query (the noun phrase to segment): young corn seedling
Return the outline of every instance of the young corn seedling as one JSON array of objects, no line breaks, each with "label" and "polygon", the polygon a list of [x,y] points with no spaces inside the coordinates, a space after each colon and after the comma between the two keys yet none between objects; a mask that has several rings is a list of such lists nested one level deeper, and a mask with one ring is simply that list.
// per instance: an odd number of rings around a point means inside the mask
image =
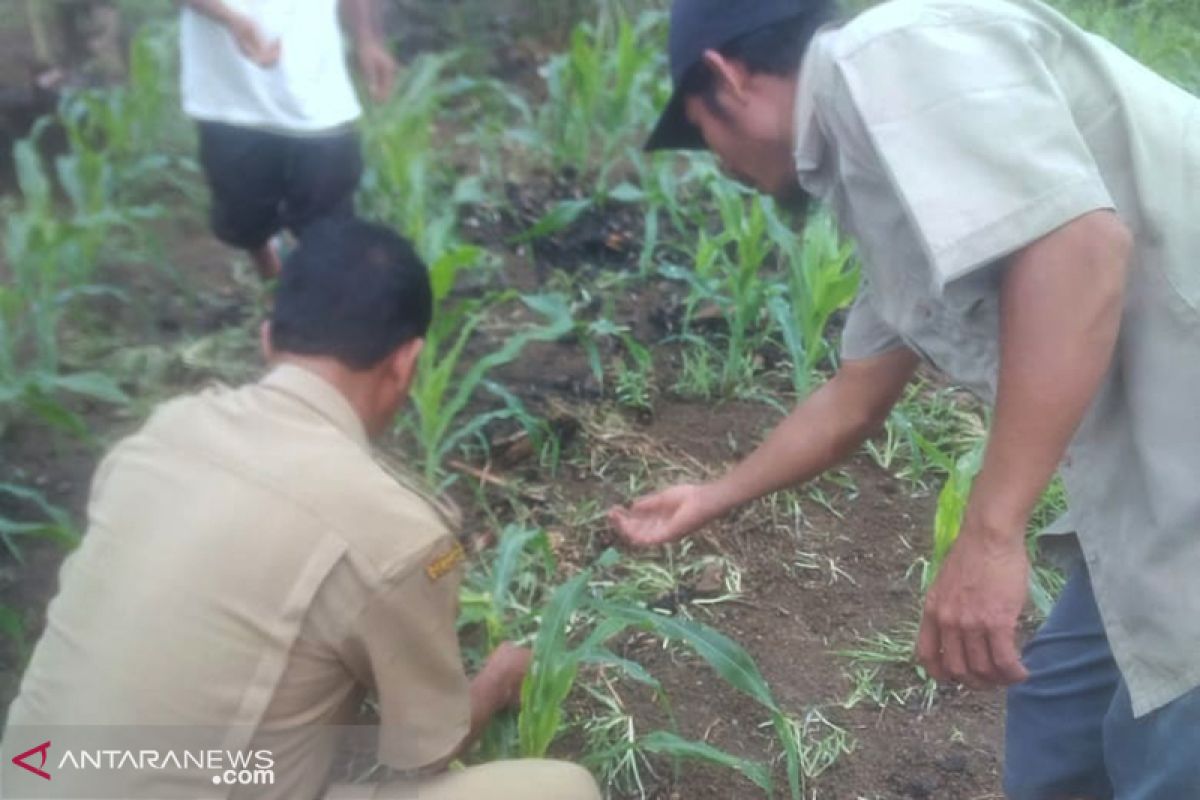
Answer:
[{"label": "young corn seedling", "polygon": [[[636,606],[597,601],[596,608],[607,622],[624,622],[651,632],[665,640],[681,643],[698,655],[730,686],[761,705],[768,714],[784,753],[791,796],[799,800],[803,791],[802,754],[790,720],[776,701],[754,660],[746,650],[724,635],[702,624],[676,617],[664,616]],[[761,785],[769,791],[771,786],[770,775],[757,764],[740,759],[739,771],[753,780],[760,776],[763,780]],[[705,747],[705,760],[715,761],[718,756]],[[721,754],[720,759],[735,759],[731,754]],[[692,756],[699,755],[700,751],[693,751]]]},{"label": "young corn seedling", "polygon": [[[641,204],[643,208],[643,241],[638,270],[644,278],[653,272],[658,248],[670,245],[677,239],[691,238],[697,229],[703,229],[703,204],[692,201],[701,188],[720,178],[713,159],[682,154],[647,154],[636,148],[628,148],[627,157],[637,175],[637,185],[622,183],[609,192],[609,197],[624,203]],[[687,169],[680,169],[681,157]],[[670,224],[664,230],[663,217]]]},{"label": "young corn seedling", "polygon": [[691,287],[685,308],[684,339],[694,336],[698,310],[705,305],[716,310],[725,328],[718,338],[719,362],[718,392],[725,396],[752,393],[758,353],[770,338],[767,322],[770,285],[762,273],[773,248],[767,232],[768,219],[764,199],[747,197],[746,193],[724,181],[715,181],[710,188],[719,208],[722,230],[717,236],[700,233],[692,269],[665,266],[661,271],[665,277],[686,282]]},{"label": "young corn seedling", "polygon": [[802,235],[798,235],[780,218],[774,207],[766,206],[765,211],[770,237],[782,254],[787,272],[783,284],[775,286],[769,301],[770,311],[792,363],[792,383],[797,396],[805,396],[810,389],[818,366],[834,354],[835,348],[824,336],[832,314],[850,305],[859,287],[859,267],[850,244],[841,240],[830,218],[823,213],[809,220]]},{"label": "young corn seedling", "polygon": [[504,641],[522,642],[527,638],[535,619],[535,609],[544,584],[553,577],[556,567],[554,555],[544,531],[511,525],[503,530],[489,568],[479,567],[469,573],[460,594],[459,629],[480,625],[485,633],[484,652],[490,652]]},{"label": "young corn seedling", "polygon": [[[922,591],[927,591],[937,576],[951,548],[959,535],[973,483],[982,465],[986,441],[980,438],[969,450],[953,459],[935,451],[926,443],[932,461],[949,473],[939,494],[934,523],[932,555],[922,563],[921,583]],[[1048,615],[1065,581],[1060,572],[1036,563],[1029,576],[1029,591],[1035,607],[1042,617]],[[1040,500],[1038,510],[1031,518],[1027,538],[1031,562],[1036,558],[1036,541],[1044,521],[1050,521],[1052,514],[1065,510],[1065,500],[1062,496],[1063,489],[1059,481],[1049,487]]]},{"label": "young corn seedling", "polygon": [[108,377],[98,372],[63,373],[59,342],[62,326],[69,308],[82,298],[119,292],[90,283],[99,253],[118,218],[116,211],[94,213],[84,205],[60,211],[55,202],[51,181],[43,169],[37,143],[46,123],[38,124],[29,138],[17,143],[13,151],[21,193],[20,202],[9,204],[4,241],[5,255],[12,281],[0,286],[0,429],[21,412],[32,412],[50,425],[80,437],[88,433],[83,421],[62,402],[62,395],[71,394],[111,403],[124,403],[128,399]]},{"label": "young corn seedling", "polygon": [[[467,343],[483,320],[478,304],[470,304],[436,322],[427,334],[410,397],[415,419],[412,427],[422,451],[426,480],[436,484],[444,460],[459,444],[481,432],[486,425],[500,419],[527,416],[516,397],[486,380],[489,372],[516,359],[527,344],[536,341],[556,341],[569,332],[574,325],[566,302],[551,303],[544,297],[534,297],[529,304],[534,310],[550,312],[545,322],[510,335],[497,349],[478,359],[464,372],[459,372]],[[471,399],[480,388],[486,388],[506,404],[502,409],[480,414],[464,422],[461,417]]]},{"label": "young corn seedling", "polygon": [[[0,288],[0,428],[17,413],[31,411],[50,426],[84,437],[87,426],[63,403],[62,395],[77,395],[108,403],[124,403],[128,400],[109,377],[92,371],[65,374],[59,341],[68,310],[83,298],[100,295],[122,298],[120,291],[93,282],[103,248],[111,247],[115,236],[123,243],[140,236],[141,222],[158,215],[158,207],[136,204],[132,193],[146,176],[160,171],[164,158],[147,153],[164,111],[166,50],[161,37],[151,29],[135,36],[131,53],[131,86],[76,91],[65,97],[54,120],[43,118],[13,150],[20,197],[5,204],[4,250],[11,280]],[[68,150],[55,159],[53,173],[48,175],[38,143],[54,121],[65,134]],[[60,203],[55,193],[55,178],[68,202]]]},{"label": "young corn seedling", "polygon": [[551,60],[543,69],[548,96],[539,117],[537,140],[549,150],[555,167],[571,166],[584,173],[593,163],[600,166],[599,188],[607,185],[607,174],[630,143],[631,131],[644,130],[650,123],[667,92],[660,68],[663,55],[658,39],[665,17],[659,12],[645,12],[633,23],[624,13],[592,23],[581,23],[572,32],[567,51]]},{"label": "young corn seedling", "polygon": [[403,82],[386,104],[371,111],[363,124],[363,144],[366,166],[358,201],[364,214],[392,225],[412,241],[423,258],[430,262],[459,248],[456,233],[459,206],[482,199],[479,181],[471,178],[455,178],[452,168],[433,148],[440,118],[447,113],[452,102],[480,88],[477,82],[464,78],[451,79],[446,76],[457,62],[458,54],[421,55],[406,71]]},{"label": "young corn seedling", "polygon": [[[780,709],[751,656],[735,642],[702,624],[649,611],[641,604],[662,586],[673,583],[669,575],[635,591],[621,580],[601,579],[598,575],[614,575],[620,557],[608,550],[596,563],[550,591],[543,587],[553,566],[543,535],[531,529],[508,528],[487,569],[471,571],[462,599],[461,627],[484,626],[488,650],[503,640],[522,640],[536,628],[531,667],[522,688],[520,710],[513,735],[511,718],[498,720],[484,741],[489,756],[543,757],[569,724],[564,712],[568,700],[578,688],[596,698],[608,712],[588,716],[583,728],[590,745],[583,761],[599,772],[636,786],[648,752],[679,760],[701,760],[737,771],[765,790],[771,790],[770,772],[764,764],[735,756],[702,742],[690,741],[669,730],[639,735],[615,692],[616,680],[631,681],[650,689],[673,721],[670,706],[660,683],[639,663],[619,656],[607,645],[629,628],[642,628],[665,641],[690,648],[734,688],[760,703],[770,716],[788,760],[788,771],[793,797],[799,798],[803,758],[785,714]],[[521,581],[524,575],[534,576],[526,585]],[[600,675],[600,684],[593,682],[592,674]]]},{"label": "young corn seedling", "polygon": [[974,479],[981,467],[985,443],[981,440],[975,447],[955,459],[951,460],[940,454],[933,455],[935,463],[947,470],[947,478],[939,495],[934,524],[932,557],[926,564],[922,572],[922,591],[927,590],[933,583],[945,559],[958,536]]}]

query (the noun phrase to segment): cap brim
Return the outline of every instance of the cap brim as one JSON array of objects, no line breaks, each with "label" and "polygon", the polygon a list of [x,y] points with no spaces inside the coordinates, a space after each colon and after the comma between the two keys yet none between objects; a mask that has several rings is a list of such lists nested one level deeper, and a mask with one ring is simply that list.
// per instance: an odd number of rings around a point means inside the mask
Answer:
[{"label": "cap brim", "polygon": [[644,151],[675,150],[706,150],[707,146],[699,129],[688,120],[684,104],[684,95],[677,89],[673,94],[666,108],[662,114],[654,130],[644,146]]}]

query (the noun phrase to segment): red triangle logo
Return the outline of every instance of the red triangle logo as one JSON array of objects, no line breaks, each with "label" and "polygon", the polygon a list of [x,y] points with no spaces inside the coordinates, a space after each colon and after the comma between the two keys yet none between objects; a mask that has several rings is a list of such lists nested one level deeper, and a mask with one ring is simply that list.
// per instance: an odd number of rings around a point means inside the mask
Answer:
[{"label": "red triangle logo", "polygon": [[[46,764],[51,741],[47,741],[29,750],[14,757],[11,761],[16,765],[46,780],[51,780],[51,775],[42,769]],[[37,768],[25,762],[24,760],[35,754],[41,754],[41,761]]]}]

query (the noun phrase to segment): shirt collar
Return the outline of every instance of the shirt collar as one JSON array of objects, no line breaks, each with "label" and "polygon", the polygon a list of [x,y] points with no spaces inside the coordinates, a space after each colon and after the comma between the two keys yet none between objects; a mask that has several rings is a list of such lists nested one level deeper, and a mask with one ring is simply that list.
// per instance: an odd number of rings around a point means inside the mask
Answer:
[{"label": "shirt collar", "polygon": [[832,176],[827,166],[828,143],[819,123],[816,106],[817,87],[823,83],[827,71],[828,59],[821,56],[826,38],[834,33],[830,26],[826,26],[815,34],[805,52],[797,82],[794,124],[795,135],[794,148],[794,162],[798,179],[802,187],[808,194],[823,200],[827,199],[832,186]]},{"label": "shirt collar", "polygon": [[313,409],[332,423],[337,428],[365,448],[370,446],[364,425],[357,413],[342,393],[330,383],[313,372],[293,364],[280,364],[272,369],[260,382],[260,386],[287,394]]}]

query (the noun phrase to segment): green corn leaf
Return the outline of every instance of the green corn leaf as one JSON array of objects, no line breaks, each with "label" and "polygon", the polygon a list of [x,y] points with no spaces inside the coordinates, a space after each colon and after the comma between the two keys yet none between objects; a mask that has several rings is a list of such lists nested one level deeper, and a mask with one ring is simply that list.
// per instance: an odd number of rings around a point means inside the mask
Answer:
[{"label": "green corn leaf", "polygon": [[590,572],[585,570],[560,586],[551,597],[543,612],[541,629],[533,647],[533,658],[521,692],[521,709],[518,721],[521,755],[525,757],[539,758],[544,756],[559,730],[563,704],[573,686],[579,668],[580,652],[569,647],[569,625],[573,616],[585,601]]},{"label": "green corn leaf", "polygon": [[546,541],[545,533],[539,529],[525,529],[510,524],[502,533],[497,549],[492,575],[491,593],[494,612],[501,615],[507,607],[508,600],[511,594],[512,584],[522,557],[531,543],[537,540]]},{"label": "green corn leaf", "polygon": [[21,401],[24,406],[50,426],[74,436],[81,438],[85,438],[90,434],[85,421],[52,396],[35,386],[26,385]]},{"label": "green corn leaf", "polygon": [[607,198],[623,203],[636,203],[643,202],[646,197],[646,193],[641,189],[627,182],[623,182],[607,193]]},{"label": "green corn leaf", "polygon": [[679,640],[691,648],[734,688],[751,697],[770,711],[780,710],[754,660],[745,649],[724,635],[700,623],[662,615],[637,607],[598,601],[597,607],[607,616],[628,621],[653,632],[665,638]]},{"label": "green corn leaf", "polygon": [[36,144],[36,137],[33,135],[16,143],[13,148],[13,155],[16,168],[18,185],[25,200],[31,208],[47,209],[51,202],[51,187],[42,164],[41,156]]},{"label": "green corn leaf", "polygon": [[46,388],[54,389],[113,404],[125,404],[130,402],[129,398],[117,385],[112,379],[101,373],[93,372],[54,376],[46,382]]},{"label": "green corn leaf", "polygon": [[482,250],[477,247],[464,245],[446,251],[431,264],[429,270],[431,286],[435,307],[440,306],[442,302],[449,294],[456,282],[459,271],[476,263],[482,254]]},{"label": "green corn leaf", "polygon": [[662,692],[663,688],[660,681],[648,672],[645,667],[634,661],[620,657],[605,648],[594,648],[581,658],[582,663],[599,666],[616,668],[626,677],[636,682],[650,687],[657,692]]},{"label": "green corn leaf", "polygon": [[778,294],[768,300],[768,308],[782,335],[785,346],[792,362],[793,387],[798,397],[807,394],[811,380],[807,367],[809,358],[803,336],[799,329],[794,311],[788,300]]},{"label": "green corn leaf", "polygon": [[674,758],[696,760],[735,770],[765,791],[770,792],[773,784],[768,768],[763,764],[756,761],[739,757],[703,742],[685,739],[670,731],[655,731],[639,739],[639,746],[649,752]]},{"label": "green corn leaf", "polygon": [[508,244],[523,244],[553,235],[572,225],[586,211],[593,205],[593,201],[589,199],[560,201],[535,222],[532,226],[522,233],[509,239]]}]

